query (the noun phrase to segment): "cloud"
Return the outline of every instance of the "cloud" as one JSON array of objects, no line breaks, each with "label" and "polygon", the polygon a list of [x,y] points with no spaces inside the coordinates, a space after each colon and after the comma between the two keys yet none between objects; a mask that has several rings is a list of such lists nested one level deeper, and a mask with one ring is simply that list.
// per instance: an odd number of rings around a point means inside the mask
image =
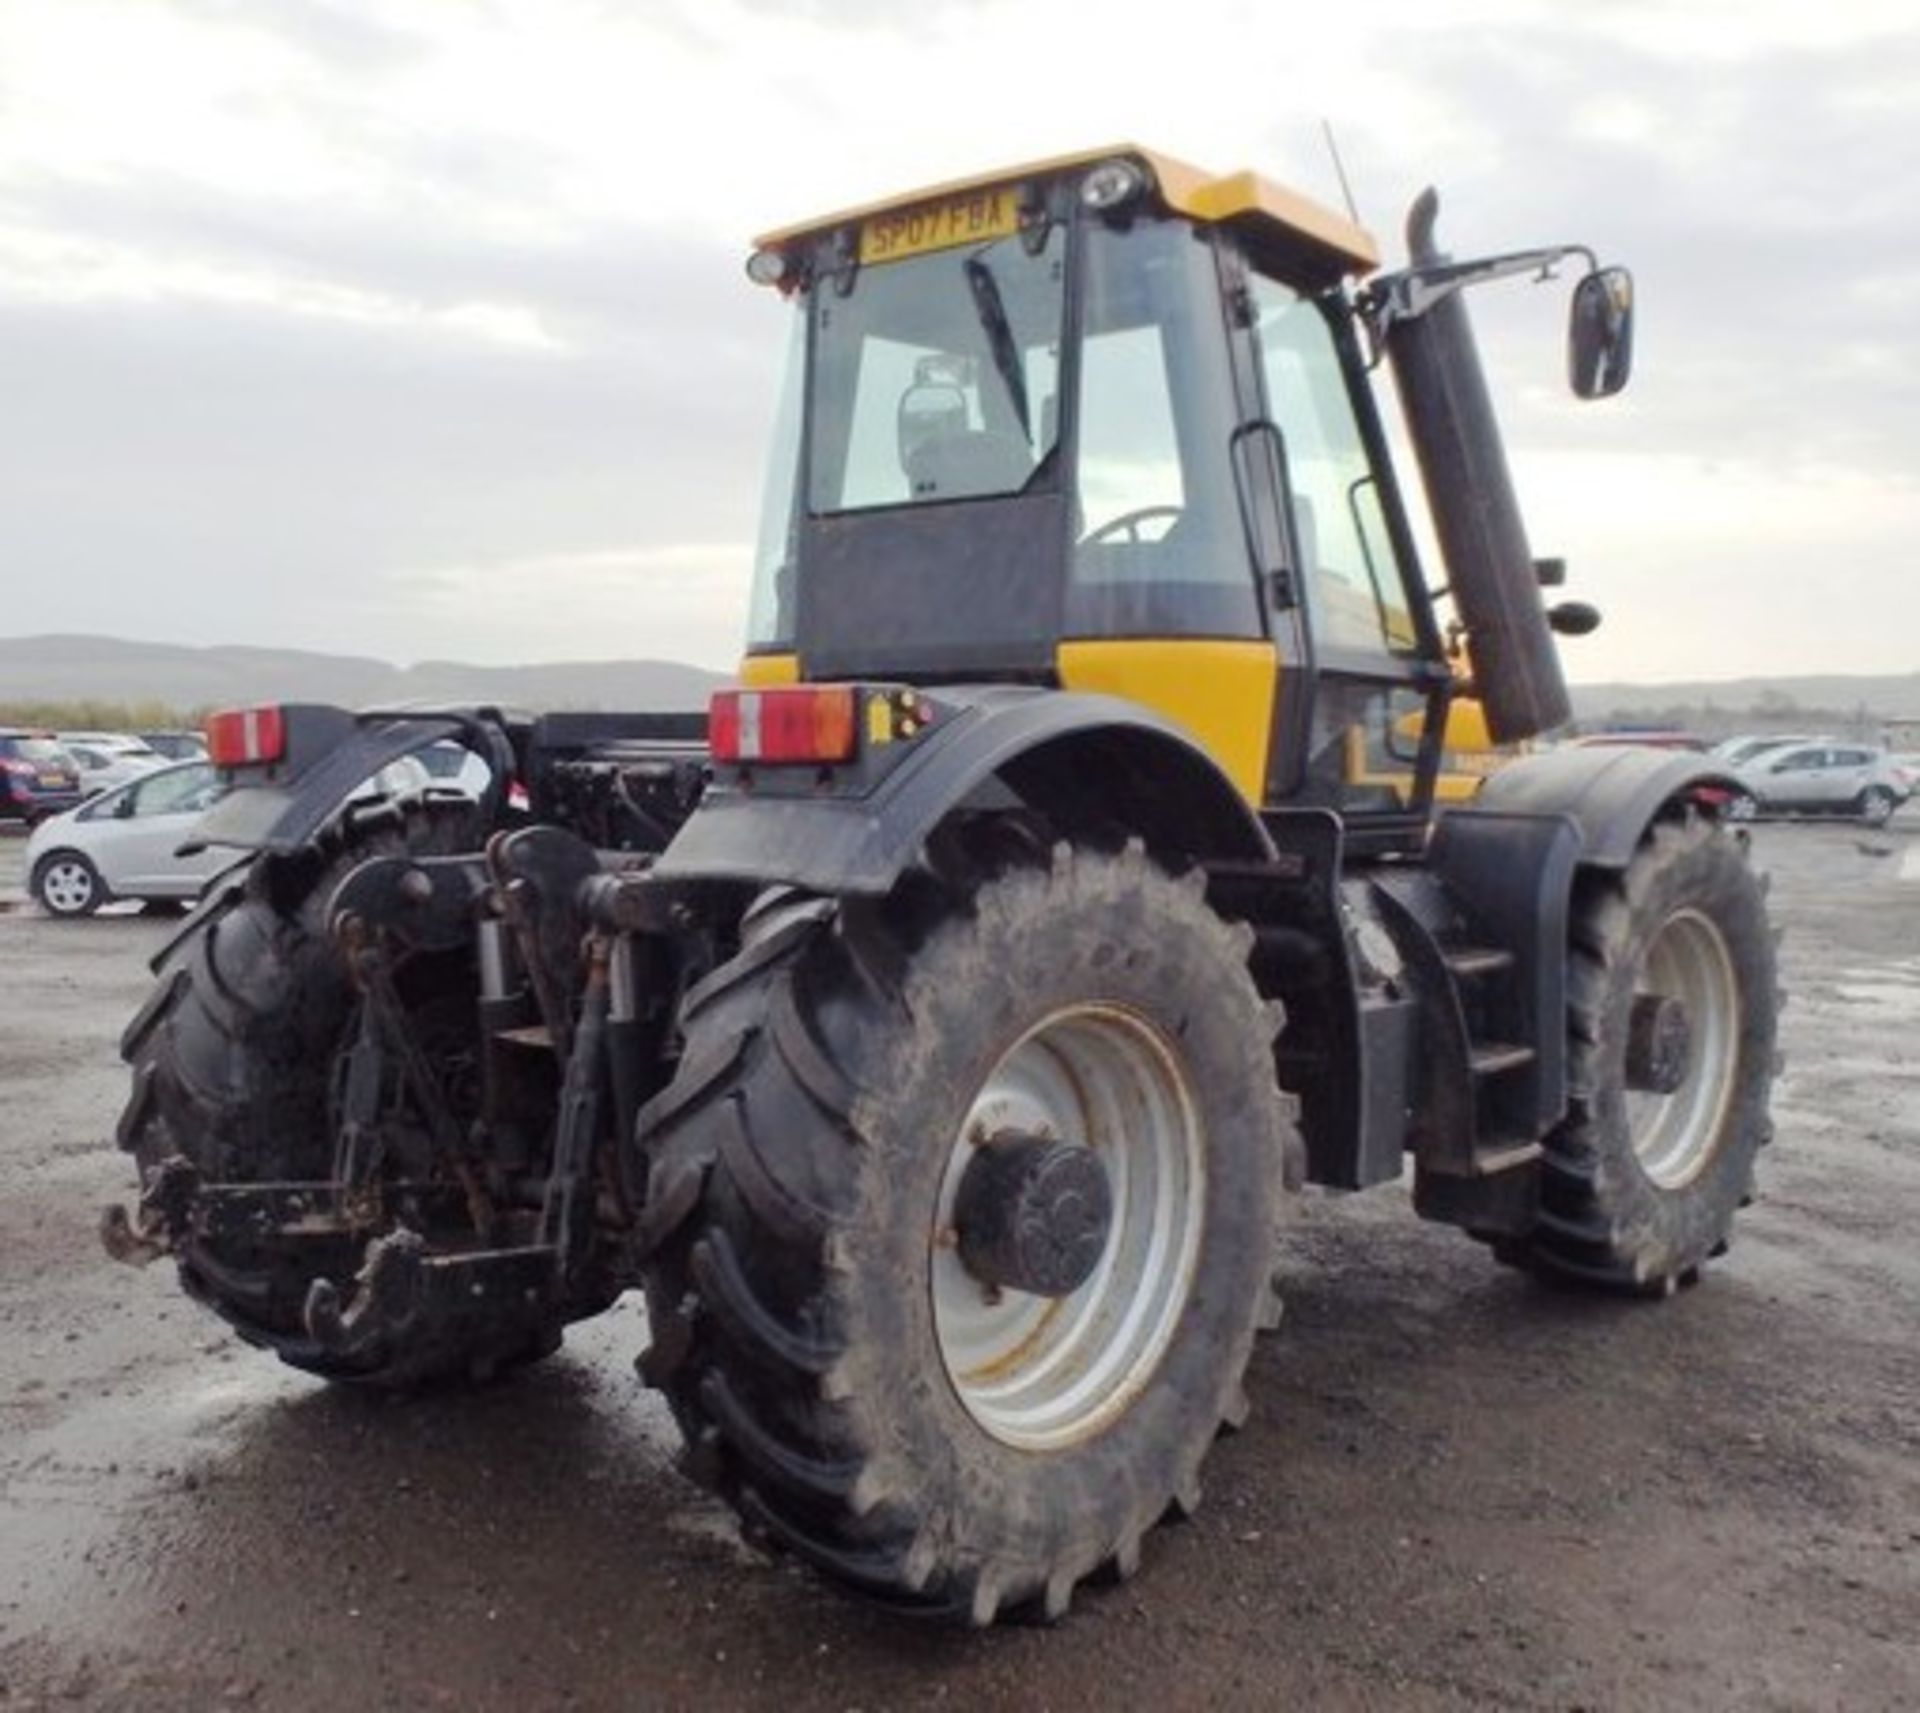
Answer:
[{"label": "cloud", "polygon": [[[1641,286],[1638,376],[1621,400],[1578,407],[1561,384],[1564,293],[1509,283],[1477,295],[1474,308],[1541,551],[1566,550],[1611,622],[1574,660],[1582,676],[1625,676],[1673,651],[1681,605],[1732,672],[1847,663],[1913,634],[1920,609],[1907,577],[1920,432],[1910,398],[1920,350],[1910,311],[1920,263],[1909,207],[1920,169],[1920,37],[1903,2],[1626,4],[1570,10],[1546,0],[1382,0],[1362,18],[1235,0],[1203,0],[1152,36],[1054,0],[990,0],[907,10],[867,0],[680,0],[658,6],[363,3],[71,0],[0,12],[0,432],[0,566],[8,627],[326,646],[387,655],[565,653],[663,652],[722,662],[731,651],[787,313],[740,277],[747,232],[915,183],[1130,133],[1223,168],[1244,163],[1337,195],[1318,124],[1331,115],[1365,212],[1397,250],[1397,211],[1438,174],[1445,240],[1462,252],[1579,238],[1634,266]],[[1843,558],[1849,594],[1876,622],[1854,627],[1801,596]]]}]

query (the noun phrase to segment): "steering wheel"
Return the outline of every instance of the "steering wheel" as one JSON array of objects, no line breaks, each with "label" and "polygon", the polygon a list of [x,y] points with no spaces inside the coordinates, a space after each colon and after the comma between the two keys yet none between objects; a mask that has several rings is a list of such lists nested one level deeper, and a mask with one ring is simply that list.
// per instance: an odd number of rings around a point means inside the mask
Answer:
[{"label": "steering wheel", "polygon": [[1141,542],[1141,525],[1158,518],[1177,520],[1184,515],[1184,507],[1168,504],[1156,504],[1133,509],[1105,523],[1081,539],[1080,546],[1100,544],[1123,534],[1128,542],[1137,544]]}]

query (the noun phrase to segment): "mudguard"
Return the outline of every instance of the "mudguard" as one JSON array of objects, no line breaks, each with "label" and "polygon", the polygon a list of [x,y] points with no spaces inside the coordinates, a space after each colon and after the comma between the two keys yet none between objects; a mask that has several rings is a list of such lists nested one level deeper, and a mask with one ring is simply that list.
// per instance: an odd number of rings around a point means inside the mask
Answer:
[{"label": "mudguard", "polygon": [[193,830],[191,848],[218,845],[286,854],[306,845],[355,789],[383,767],[435,740],[472,736],[488,718],[465,710],[412,716],[357,715],[341,709],[316,705],[288,705],[281,710],[287,731],[284,759],[274,764],[225,770],[234,787],[209,810]]},{"label": "mudguard", "polygon": [[1107,824],[1141,835],[1148,845],[1200,856],[1258,862],[1273,857],[1273,845],[1258,815],[1187,732],[1138,704],[1114,697],[1023,687],[941,688],[936,695],[955,712],[922,737],[915,751],[860,795],[799,795],[756,788],[751,778],[717,778],[653,870],[665,882],[785,883],[826,892],[878,895],[890,890],[937,825],[961,803],[999,784],[1045,813],[1060,792],[1098,806]]},{"label": "mudguard", "polygon": [[1491,776],[1464,815],[1483,809],[1507,814],[1570,817],[1580,834],[1579,864],[1590,867],[1624,869],[1662,806],[1675,799],[1695,798],[1704,801],[1747,790],[1738,779],[1697,754],[1624,744],[1561,749],[1521,758]]}]

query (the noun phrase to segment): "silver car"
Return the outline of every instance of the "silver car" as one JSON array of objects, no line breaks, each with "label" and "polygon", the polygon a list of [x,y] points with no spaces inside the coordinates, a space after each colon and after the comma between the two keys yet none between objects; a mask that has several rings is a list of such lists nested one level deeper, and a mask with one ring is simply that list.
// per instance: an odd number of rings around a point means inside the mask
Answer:
[{"label": "silver car", "polygon": [[187,858],[176,854],[197,819],[225,790],[214,768],[203,761],[165,766],[38,824],[27,844],[26,864],[32,896],[52,915],[70,917],[87,915],[113,899],[188,900],[196,896],[211,877],[237,860],[231,849],[207,849]]},{"label": "silver car", "polygon": [[[215,767],[205,760],[169,765],[39,823],[27,843],[26,862],[31,894],[50,915],[82,917],[115,900],[190,901],[218,874],[248,855],[227,846],[207,847],[183,856],[180,850],[204,812],[228,789]],[[414,756],[401,756],[347,795],[350,802],[417,797],[429,792],[433,778]]]},{"label": "silver car", "polygon": [[1884,824],[1910,793],[1909,776],[1886,751],[1840,740],[1824,740],[1761,753],[1737,772],[1761,811],[1851,815],[1875,826]]}]

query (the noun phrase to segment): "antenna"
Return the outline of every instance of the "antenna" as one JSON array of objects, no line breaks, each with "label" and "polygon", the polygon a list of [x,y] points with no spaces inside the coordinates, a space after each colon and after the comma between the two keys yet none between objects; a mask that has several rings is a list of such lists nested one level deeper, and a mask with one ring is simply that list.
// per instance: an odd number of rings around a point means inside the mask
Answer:
[{"label": "antenna", "polygon": [[1343,162],[1330,120],[1323,118],[1321,124],[1323,134],[1349,215],[1356,225],[1363,224]]}]

